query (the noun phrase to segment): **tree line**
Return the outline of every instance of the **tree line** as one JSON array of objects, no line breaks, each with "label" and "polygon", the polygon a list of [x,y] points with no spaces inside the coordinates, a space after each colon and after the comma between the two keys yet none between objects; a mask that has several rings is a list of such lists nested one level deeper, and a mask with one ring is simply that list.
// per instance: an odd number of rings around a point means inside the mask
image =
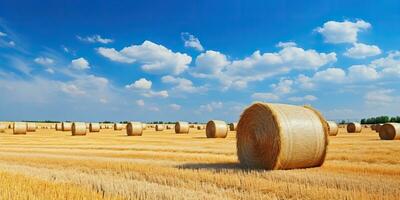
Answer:
[{"label": "tree line", "polygon": [[383,116],[380,116],[376,117],[370,117],[372,118],[361,119],[361,124],[375,124],[382,123],[395,122],[400,123],[400,116],[395,117]]}]

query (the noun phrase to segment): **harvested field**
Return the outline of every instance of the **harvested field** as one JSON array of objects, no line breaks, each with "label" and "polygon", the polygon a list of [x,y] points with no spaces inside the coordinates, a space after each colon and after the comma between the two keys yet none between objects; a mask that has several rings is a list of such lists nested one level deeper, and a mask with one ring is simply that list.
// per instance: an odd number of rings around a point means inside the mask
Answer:
[{"label": "harvested field", "polygon": [[21,199],[65,199],[397,199],[400,195],[400,158],[396,152],[400,152],[399,141],[394,140],[382,141],[378,134],[370,129],[364,128],[361,133],[347,134],[345,128],[340,128],[338,136],[330,137],[326,161],[322,167],[316,168],[271,171],[242,169],[237,162],[235,132],[229,132],[226,139],[206,139],[205,130],[190,129],[189,134],[176,134],[173,129],[158,132],[150,128],[143,131],[142,137],[127,137],[126,130],[118,131],[106,129],[80,137],[72,137],[70,132],[63,132],[52,129],[40,129],[26,135],[13,135],[10,128],[0,135],[0,199],[8,199],[17,197]]}]

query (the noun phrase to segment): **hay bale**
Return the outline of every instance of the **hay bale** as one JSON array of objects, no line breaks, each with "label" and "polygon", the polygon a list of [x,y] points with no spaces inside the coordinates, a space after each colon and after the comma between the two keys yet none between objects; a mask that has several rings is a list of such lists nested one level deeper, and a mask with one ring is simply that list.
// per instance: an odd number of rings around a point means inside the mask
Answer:
[{"label": "hay bale", "polygon": [[[148,125],[146,123],[142,123],[142,129],[145,130],[147,129]],[[155,128],[152,126],[150,126],[150,128]]]},{"label": "hay bale", "polygon": [[129,122],[127,125],[127,135],[130,136],[141,136],[143,132],[143,126],[141,122]]},{"label": "hay bale", "polygon": [[180,134],[188,134],[189,132],[189,123],[187,122],[179,121],[175,123],[175,133]]},{"label": "hay bale", "polygon": [[8,127],[8,129],[13,129],[13,124],[9,124]]},{"label": "hay bale", "polygon": [[55,126],[56,131],[61,131],[62,129],[62,124],[61,123],[57,123]]},{"label": "hay bale", "polygon": [[372,126],[371,124],[371,129],[374,130],[375,130],[376,125],[374,123]]},{"label": "hay bale", "polygon": [[30,123],[30,122],[26,124],[27,128],[26,127],[27,131],[28,132],[35,132],[37,127],[36,124],[37,123]]},{"label": "hay bale", "polygon": [[174,127],[171,125],[166,125],[166,129],[170,130],[171,129]]},{"label": "hay bale", "polygon": [[329,132],[328,130],[329,137],[330,136],[336,136],[338,133],[338,129],[339,131],[337,124],[333,121],[327,121],[328,127]]},{"label": "hay bale", "polygon": [[68,122],[62,122],[62,126],[61,124],[62,128],[62,131],[71,131],[72,129],[72,123]]},{"label": "hay bale", "polygon": [[163,124],[157,124],[155,128],[157,132],[158,131],[163,131],[165,127]]},{"label": "hay bale", "polygon": [[350,133],[360,133],[362,131],[362,127],[360,123],[354,122],[347,124],[347,132]]},{"label": "hay bale", "polygon": [[101,127],[99,123],[90,123],[89,126],[89,131],[92,132],[100,132]]},{"label": "hay bale", "polygon": [[13,127],[13,133],[14,135],[21,134],[26,134],[27,130],[27,123],[23,122],[14,122]]},{"label": "hay bale", "polygon": [[197,130],[203,130],[204,129],[204,125],[197,125]]},{"label": "hay bale", "polygon": [[379,134],[379,138],[380,136],[381,140],[399,140],[400,138],[400,124],[398,123],[386,123],[380,127]]},{"label": "hay bale", "polygon": [[383,125],[384,124],[376,124],[375,127],[375,131],[379,133],[381,128]]},{"label": "hay bale", "polygon": [[7,126],[3,124],[0,124],[0,132],[3,133],[4,133],[6,128],[7,128]]},{"label": "hay bale", "polygon": [[229,126],[229,130],[232,131],[236,131],[237,129],[237,123],[230,123]]},{"label": "hay bale", "polygon": [[207,138],[226,138],[228,133],[228,128],[227,124],[223,121],[217,120],[212,120],[208,122],[206,126],[206,134]]},{"label": "hay bale", "polygon": [[114,126],[114,130],[116,131],[123,130],[123,124],[117,123],[115,123]]},{"label": "hay bale", "polygon": [[72,132],[72,136],[85,136],[86,134],[86,124],[83,122],[76,122],[72,123],[72,128],[71,126]]},{"label": "hay bale", "polygon": [[242,112],[237,128],[237,153],[240,163],[244,166],[249,167],[262,168],[270,170],[275,169],[286,169],[303,168],[320,166],[324,163],[328,142],[328,128],[325,119],[316,110],[309,107],[305,107],[281,104],[259,103],[254,103]]}]

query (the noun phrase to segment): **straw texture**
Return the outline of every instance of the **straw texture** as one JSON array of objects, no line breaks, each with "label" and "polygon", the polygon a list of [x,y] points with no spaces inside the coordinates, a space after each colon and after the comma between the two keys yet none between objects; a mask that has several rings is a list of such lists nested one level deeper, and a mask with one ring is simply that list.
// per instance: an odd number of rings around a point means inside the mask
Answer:
[{"label": "straw texture", "polygon": [[92,132],[100,132],[100,124],[98,123],[90,123],[89,126],[89,131]]},{"label": "straw texture", "polygon": [[375,127],[375,131],[379,133],[381,128],[383,124],[376,124]]},{"label": "straw texture", "polygon": [[362,131],[362,127],[360,123],[354,122],[350,123],[347,126],[347,132],[350,133],[360,133]]},{"label": "straw texture", "polygon": [[165,127],[163,124],[157,124],[155,129],[157,130],[155,131],[163,131]]},{"label": "straw texture", "polygon": [[114,126],[114,130],[117,131],[122,130],[123,129],[123,125],[119,123],[115,123]]},{"label": "straw texture", "polygon": [[13,129],[13,134],[26,134],[27,130],[27,124],[24,122],[14,122]]},{"label": "straw texture", "polygon": [[56,131],[61,131],[62,129],[62,124],[61,123],[57,123],[55,126]]},{"label": "straw texture", "polygon": [[129,122],[127,125],[127,135],[130,136],[141,136],[143,132],[143,126],[141,122]]},{"label": "straw texture", "polygon": [[62,122],[62,131],[71,131],[72,127],[72,123],[68,122]]},{"label": "straw texture", "polygon": [[176,121],[175,128],[175,133],[180,134],[188,134],[189,132],[189,124],[188,122],[178,121],[177,123]]},{"label": "straw texture", "polygon": [[37,127],[36,124],[37,123],[28,123],[26,124],[27,128],[26,127],[27,131],[28,132],[35,132]]},{"label": "straw texture", "polygon": [[237,153],[239,161],[242,165],[247,167],[262,168],[270,170],[275,169],[286,169],[303,168],[320,166],[324,163],[328,142],[328,129],[325,119],[314,109],[305,107],[281,104],[258,103],[254,103],[243,112],[238,123],[237,132]]},{"label": "straw texture", "polygon": [[207,138],[226,138],[228,133],[228,128],[227,124],[223,121],[219,120],[212,120],[208,122],[206,126],[206,134]]},{"label": "straw texture", "polygon": [[335,136],[337,135],[339,130],[337,124],[333,121],[327,121],[328,127],[329,129],[329,133],[328,131],[329,136]]},{"label": "straw texture", "polygon": [[229,130],[232,131],[236,131],[237,129],[237,123],[230,123],[229,126]]},{"label": "straw texture", "polygon": [[82,136],[86,135],[86,124],[83,122],[74,122],[72,125],[71,130],[72,128],[72,136]]},{"label": "straw texture", "polygon": [[380,127],[379,136],[382,140],[399,140],[400,138],[400,124],[398,123],[386,123]]}]

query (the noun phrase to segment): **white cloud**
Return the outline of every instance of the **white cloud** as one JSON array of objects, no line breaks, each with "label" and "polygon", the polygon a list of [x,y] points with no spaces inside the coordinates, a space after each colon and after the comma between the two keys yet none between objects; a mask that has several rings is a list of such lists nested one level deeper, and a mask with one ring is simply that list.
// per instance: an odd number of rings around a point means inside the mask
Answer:
[{"label": "white cloud", "polygon": [[35,62],[42,65],[50,65],[54,63],[54,60],[50,58],[46,57],[38,57],[34,59]]},{"label": "white cloud", "polygon": [[0,37],[4,37],[8,35],[7,34],[3,32],[0,32]]},{"label": "white cloud", "polygon": [[92,43],[99,43],[106,44],[111,43],[114,41],[111,39],[103,38],[99,35],[94,35],[85,37],[77,36],[78,39],[85,42]]},{"label": "white cloud", "polygon": [[330,43],[354,43],[358,41],[357,37],[359,32],[365,30],[369,29],[371,26],[371,24],[362,20],[358,20],[355,22],[353,22],[345,20],[344,22],[330,21],[324,23],[323,27],[319,27],[314,30],[320,33],[324,36],[325,42]]},{"label": "white cloud", "polygon": [[71,61],[71,67],[75,69],[80,70],[90,69],[89,63],[85,58],[81,57],[82,58],[75,59]]},{"label": "white cloud", "polygon": [[14,47],[16,45],[14,41],[10,41],[8,42],[9,46]]},{"label": "white cloud", "polygon": [[383,58],[377,59],[371,62],[371,66],[378,69],[381,69],[381,72],[382,76],[389,77],[394,76],[399,77],[400,75],[400,51],[393,51],[395,52],[390,52],[388,56]]},{"label": "white cloud", "polygon": [[367,92],[364,98],[366,104],[375,105],[379,105],[383,106],[390,105],[395,99],[395,97],[391,94],[395,91],[391,89],[379,89],[381,90],[376,90]]},{"label": "white cloud", "polygon": [[170,104],[169,107],[174,110],[180,110],[181,108],[181,106],[177,104]]},{"label": "white cloud", "polygon": [[299,88],[306,89],[313,89],[315,86],[315,84],[314,84],[312,79],[310,77],[303,75],[305,74],[300,74],[297,78],[295,82],[297,84],[301,87]]},{"label": "white cloud", "polygon": [[342,82],[346,80],[346,73],[343,69],[339,68],[328,68],[328,69],[316,72],[313,77],[312,79],[316,81],[327,82],[334,82],[338,83]]},{"label": "white cloud", "polygon": [[298,45],[294,42],[280,42],[275,46],[280,48],[293,47]]},{"label": "white cloud", "polygon": [[204,49],[200,42],[198,38],[197,38],[193,35],[189,33],[185,32],[183,33],[181,33],[181,37],[184,42],[184,46],[188,48],[193,48],[199,51],[204,51]]},{"label": "white cloud", "polygon": [[143,107],[145,104],[144,100],[140,99],[136,101],[136,105],[141,106],[139,107]]},{"label": "white cloud", "polygon": [[305,50],[296,46],[284,45],[285,47],[276,53],[267,53],[261,54],[260,51],[256,51],[249,57],[247,57],[242,60],[237,60],[229,61],[226,56],[219,52],[213,51],[207,51],[199,55],[196,59],[196,65],[193,70],[192,75],[196,77],[218,79],[222,84],[224,89],[232,87],[238,88],[238,89],[246,87],[248,82],[255,81],[261,81],[268,77],[274,76],[280,74],[288,73],[292,70],[315,70],[325,65],[336,61],[336,53],[319,53],[314,50]]},{"label": "white cloud", "polygon": [[256,100],[271,101],[277,101],[281,98],[277,95],[272,93],[254,93],[253,95],[252,93],[252,98]]},{"label": "white cloud", "polygon": [[374,68],[363,65],[352,65],[348,70],[348,76],[349,80],[354,82],[361,81],[370,81],[375,80],[379,78],[379,74],[378,73]]},{"label": "white cloud", "polygon": [[61,91],[62,91],[70,95],[75,96],[79,96],[84,95],[87,93],[74,84],[68,84],[62,83],[60,87]]},{"label": "white cloud", "polygon": [[129,85],[124,86],[128,89],[138,89],[147,90],[151,89],[152,83],[150,80],[146,80],[145,78],[142,78]]},{"label": "white cloud", "polygon": [[141,65],[142,70],[149,73],[160,74],[172,74],[177,75],[185,71],[188,67],[191,62],[192,58],[186,54],[177,52],[177,53],[174,52],[161,45],[159,45],[149,41],[145,41],[140,45],[133,45],[123,48],[120,52],[112,48],[104,48],[102,47],[97,49],[98,53],[105,57],[106,57],[113,61],[125,63],[137,63]]},{"label": "white cloud", "polygon": [[51,68],[47,68],[45,71],[51,74],[54,74],[56,72]]},{"label": "white cloud", "polygon": [[223,103],[221,102],[212,102],[204,105],[200,105],[198,112],[204,112],[204,111],[208,112],[212,112],[218,109],[222,109],[223,107]]},{"label": "white cloud", "polygon": [[197,92],[201,92],[207,89],[203,87],[196,87],[194,86],[192,81],[184,78],[180,78],[178,77],[176,78],[172,76],[168,75],[167,76],[163,76],[161,79],[163,83],[175,84],[176,85],[173,89],[184,92],[192,93]]},{"label": "white cloud", "polygon": [[167,98],[169,96],[168,91],[164,90],[160,91],[156,92],[158,91],[153,91],[152,90],[142,93],[143,96],[148,97],[156,97]]},{"label": "white cloud", "polygon": [[271,86],[273,89],[275,94],[277,94],[279,96],[286,94],[293,92],[292,91],[293,80],[287,79],[281,79],[278,84],[272,84]]},{"label": "white cloud", "polygon": [[312,95],[307,95],[303,97],[292,97],[288,98],[289,101],[298,102],[305,102],[316,101],[318,98]]},{"label": "white cloud", "polygon": [[375,45],[369,45],[361,43],[354,43],[352,47],[346,50],[346,51],[344,54],[345,56],[353,58],[362,59],[368,57],[375,56],[381,54],[381,51],[379,47]]}]

